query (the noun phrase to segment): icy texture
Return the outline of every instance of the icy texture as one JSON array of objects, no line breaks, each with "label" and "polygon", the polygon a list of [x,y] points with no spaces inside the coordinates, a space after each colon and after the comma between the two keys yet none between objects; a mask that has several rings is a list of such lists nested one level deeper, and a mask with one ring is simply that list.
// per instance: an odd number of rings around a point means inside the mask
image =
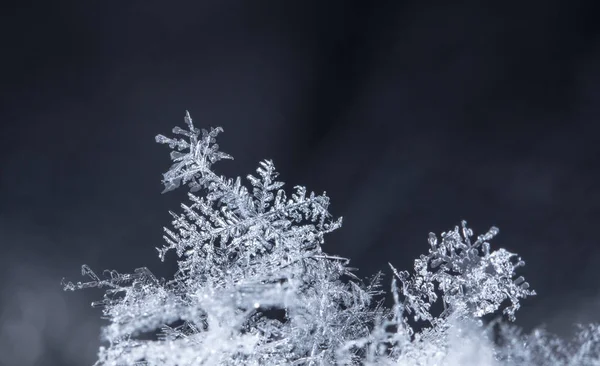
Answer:
[{"label": "icy texture", "polygon": [[[329,198],[296,186],[288,198],[272,162],[268,160],[261,162],[256,176],[248,175],[249,189],[238,179],[227,179],[211,170],[214,163],[232,157],[220,151],[215,141],[222,129],[198,130],[186,113],[187,129],[174,128],[175,139],[157,135],[157,142],[169,145],[174,164],[164,176],[165,192],[188,184],[190,203],[181,205],[181,213],[173,213],[172,228],[165,228],[166,247],[157,248],[162,261],[170,251],[178,256],[178,269],[172,280],[157,279],[147,268],[139,268],[129,275],[106,270],[102,279],[84,264],[82,274],[90,278],[89,282],[63,283],[66,290],[94,287],[107,288],[103,300],[91,304],[100,307],[109,323],[102,331],[103,338],[108,344],[100,348],[97,365],[466,365],[599,365],[600,326],[583,327],[577,342],[566,344],[539,331],[525,337],[515,328],[500,323],[485,327],[479,318],[501,309],[512,321],[521,299],[534,294],[522,277],[516,277],[516,269],[524,264],[517,256],[503,249],[491,251],[489,241],[499,232],[495,227],[472,242],[473,233],[465,224],[441,235],[441,241],[433,234],[429,235],[430,252],[415,261],[414,273],[393,271],[391,292],[395,305],[389,310],[381,306],[380,274],[366,285],[353,274],[347,259],[326,254],[321,248],[325,235],[341,226],[341,219],[333,219],[328,210]],[[435,315],[431,307],[440,298],[444,308]],[[420,321],[427,323],[417,331],[412,328]],[[492,330],[499,334],[495,345]]]},{"label": "icy texture", "polygon": [[[411,277],[407,271],[399,272],[392,267],[395,275],[402,283],[402,293],[406,299],[404,303],[408,313],[414,313],[415,320],[424,320],[434,323],[451,313],[459,312],[463,313],[467,312],[474,317],[478,317],[495,312],[504,300],[509,299],[512,305],[504,309],[510,320],[514,320],[514,313],[519,307],[519,299],[536,294],[529,289],[529,284],[521,277],[515,278],[515,269],[525,264],[520,259],[513,261],[516,255],[503,249],[491,252],[489,241],[500,231],[493,226],[485,235],[479,236],[475,242],[471,242],[472,232],[463,220],[461,231],[457,226],[453,231],[442,233],[442,241],[438,243],[438,238],[432,233],[428,234],[431,248],[428,255],[422,255],[414,264],[415,274]],[[439,318],[434,318],[430,311],[430,307],[437,299],[436,289],[441,290],[444,311]]]}]

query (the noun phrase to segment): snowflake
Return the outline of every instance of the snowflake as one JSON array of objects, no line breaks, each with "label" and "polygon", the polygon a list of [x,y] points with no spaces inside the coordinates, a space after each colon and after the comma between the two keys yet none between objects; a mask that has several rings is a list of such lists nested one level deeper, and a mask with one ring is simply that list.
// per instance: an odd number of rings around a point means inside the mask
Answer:
[{"label": "snowflake", "polygon": [[[353,275],[348,259],[328,254],[322,248],[325,235],[341,227],[342,218],[335,219],[329,212],[330,198],[324,193],[319,195],[297,185],[289,197],[271,159],[260,162],[255,175],[247,175],[248,187],[238,177],[231,180],[212,171],[213,164],[233,157],[219,150],[216,139],[223,129],[198,130],[186,112],[186,129],[176,127],[172,133],[183,137],[170,138],[158,134],[155,141],[170,146],[173,164],[163,178],[164,193],[185,185],[189,187],[189,203],[181,205],[181,213],[172,212],[172,227],[164,228],[166,245],[157,249],[161,261],[172,251],[178,258],[178,269],[171,280],[158,279],[146,268],[139,268],[129,275],[107,270],[102,279],[84,264],[82,274],[90,278],[89,282],[63,282],[64,289],[106,288],[103,299],[91,304],[100,307],[109,324],[103,328],[102,337],[108,344],[100,347],[96,365],[178,366],[187,365],[521,365],[600,365],[600,325],[582,327],[575,341],[568,344],[539,330],[525,336],[516,328],[496,321],[485,327],[480,318],[503,308],[503,313],[512,321],[522,299],[535,294],[515,271],[525,264],[518,256],[503,249],[491,251],[489,241],[499,232],[495,226],[472,242],[473,233],[463,220],[462,227],[441,234],[441,241],[432,233],[429,237],[430,252],[414,261],[414,273],[393,269],[391,289],[394,305],[389,309],[382,306],[381,273],[366,283]],[[430,325],[416,332],[411,326],[408,315],[415,321],[426,321]],[[431,310],[440,297],[443,309],[438,315]]]}]

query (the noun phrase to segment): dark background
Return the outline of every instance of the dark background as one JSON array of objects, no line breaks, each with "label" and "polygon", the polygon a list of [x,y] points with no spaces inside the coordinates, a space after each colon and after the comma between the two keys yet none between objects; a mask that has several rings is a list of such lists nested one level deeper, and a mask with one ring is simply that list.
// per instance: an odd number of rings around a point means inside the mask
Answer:
[{"label": "dark background", "polygon": [[461,1],[448,6],[447,1],[164,1],[92,1],[28,2],[0,10],[1,100],[0,133],[0,365],[91,365],[99,344],[100,310],[88,306],[102,294],[93,290],[64,294],[59,283],[63,276],[78,281],[80,265],[86,263],[99,272],[106,268],[127,272],[144,265],[163,277],[174,273],[172,263],[161,264],[154,248],[162,246],[162,226],[171,224],[168,212],[186,198],[184,189],[161,196],[161,174],[169,167],[168,148],[154,143],[154,136],[182,123],[187,108],[199,127],[224,126],[219,145],[237,160],[219,163],[216,171],[231,176],[251,174],[260,159],[273,158],[289,188],[297,184],[331,195],[333,215],[344,216],[344,227],[329,237],[325,249],[350,258],[363,277],[384,269],[389,284],[388,261],[401,269],[411,268],[413,258],[428,250],[427,233],[447,231],[466,218],[477,234],[496,224],[502,231],[492,244],[519,253],[528,264],[521,272],[540,295],[525,301],[516,322],[527,329],[542,324],[565,336],[574,322],[600,321],[600,251],[597,232],[600,216],[600,45],[599,1]]}]

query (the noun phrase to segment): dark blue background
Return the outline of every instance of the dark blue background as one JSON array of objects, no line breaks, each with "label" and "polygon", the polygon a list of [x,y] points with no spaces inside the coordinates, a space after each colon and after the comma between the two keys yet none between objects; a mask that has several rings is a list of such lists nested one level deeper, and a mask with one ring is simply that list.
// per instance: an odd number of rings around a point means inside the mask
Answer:
[{"label": "dark blue background", "polygon": [[527,328],[544,323],[553,331],[568,335],[573,322],[600,321],[600,252],[597,231],[600,221],[600,46],[598,1],[461,1],[448,6],[447,1],[174,1],[104,1],[16,2],[0,11],[0,101],[0,363],[8,365],[91,365],[99,343],[100,311],[87,306],[102,295],[94,291],[63,293],[59,283],[63,276],[79,281],[79,265],[86,263],[99,272],[106,268],[127,272],[144,265],[163,277],[174,273],[173,262],[161,264],[154,248],[162,245],[162,226],[170,223],[169,209],[176,210],[185,197],[184,189],[161,196],[161,174],[169,167],[168,148],[154,144],[154,136],[182,123],[187,108],[198,127],[223,126],[219,144],[237,160],[218,163],[216,171],[231,176],[251,174],[261,159],[272,158],[289,188],[297,184],[331,195],[333,215],[344,216],[344,227],[329,237],[325,248],[331,253],[349,257],[364,277],[382,269],[389,275],[387,262],[406,270],[417,255],[428,250],[427,233],[449,230],[466,218],[477,234],[496,224],[502,231],[492,243],[518,253],[528,262],[522,273],[540,295],[525,301],[516,322]]}]

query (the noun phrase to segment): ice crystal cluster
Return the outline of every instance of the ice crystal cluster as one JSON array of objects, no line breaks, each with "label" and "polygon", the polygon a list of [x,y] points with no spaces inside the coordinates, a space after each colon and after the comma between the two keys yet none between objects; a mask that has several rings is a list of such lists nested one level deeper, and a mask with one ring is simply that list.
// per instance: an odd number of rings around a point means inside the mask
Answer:
[{"label": "ice crystal cluster", "polygon": [[90,282],[64,283],[66,291],[92,287],[106,288],[104,298],[91,305],[100,307],[109,323],[102,331],[102,338],[107,344],[99,349],[97,365],[404,365],[600,365],[600,326],[583,327],[576,342],[566,343],[539,330],[529,335],[501,322],[484,325],[480,317],[501,310],[512,321],[521,299],[535,294],[515,271],[525,263],[505,249],[492,250],[489,242],[499,231],[494,226],[485,234],[475,237],[465,222],[438,237],[430,233],[428,253],[414,261],[414,272],[399,271],[392,267],[391,294],[394,306],[384,308],[379,275],[365,283],[353,274],[347,259],[328,254],[323,249],[325,235],[341,227],[342,221],[329,214],[329,196],[310,192],[304,186],[295,186],[291,194],[286,193],[271,160],[261,161],[255,175],[247,175],[248,186],[240,178],[230,179],[214,173],[212,164],[232,157],[220,150],[215,139],[222,129],[198,130],[186,113],[186,129],[175,127],[173,138],[157,135],[156,142],[170,146],[173,164],[164,177],[165,192],[187,185],[190,191],[188,203],[182,205],[179,213],[172,212],[172,228],[164,228],[166,245],[157,249],[161,259],[173,251],[178,257],[178,269],[171,280],[158,279],[146,268],[139,268],[129,275],[106,270],[102,279],[84,264],[82,274],[90,278]]}]

